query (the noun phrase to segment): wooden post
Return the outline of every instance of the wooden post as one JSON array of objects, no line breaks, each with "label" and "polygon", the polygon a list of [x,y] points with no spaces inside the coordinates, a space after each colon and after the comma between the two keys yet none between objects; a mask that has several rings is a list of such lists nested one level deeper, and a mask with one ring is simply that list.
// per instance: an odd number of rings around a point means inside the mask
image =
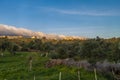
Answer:
[{"label": "wooden post", "polygon": [[97,80],[96,68],[94,68],[95,80]]},{"label": "wooden post", "polygon": [[59,80],[61,80],[61,71],[59,74]]},{"label": "wooden post", "polygon": [[78,80],[80,80],[80,71],[78,69]]},{"label": "wooden post", "polygon": [[35,78],[35,74],[34,76],[34,80],[37,80]]},{"label": "wooden post", "polygon": [[30,60],[30,72],[32,69],[32,60]]},{"label": "wooden post", "polygon": [[29,60],[29,69],[31,72],[32,68],[32,57],[30,55]]}]

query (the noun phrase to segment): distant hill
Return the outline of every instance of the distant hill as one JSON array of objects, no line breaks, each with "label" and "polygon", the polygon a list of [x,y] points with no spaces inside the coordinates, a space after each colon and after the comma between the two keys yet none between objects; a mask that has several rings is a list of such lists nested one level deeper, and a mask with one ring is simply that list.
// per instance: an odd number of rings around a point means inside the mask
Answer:
[{"label": "distant hill", "polygon": [[17,36],[30,37],[34,37],[41,38],[45,37],[47,39],[65,39],[70,40],[75,39],[79,39],[83,40],[87,38],[76,36],[71,36],[59,35],[51,34],[47,34],[40,32],[34,32],[34,31],[22,28],[17,28],[13,26],[11,26],[0,24],[0,36]]}]

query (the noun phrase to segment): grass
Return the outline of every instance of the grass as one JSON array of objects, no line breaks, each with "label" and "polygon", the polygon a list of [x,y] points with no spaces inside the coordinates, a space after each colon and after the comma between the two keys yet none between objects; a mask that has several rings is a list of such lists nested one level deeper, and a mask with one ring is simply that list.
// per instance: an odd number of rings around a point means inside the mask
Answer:
[{"label": "grass", "polygon": [[[5,52],[3,57],[0,57],[0,80],[6,80],[4,79],[9,80],[34,80],[34,75],[36,79],[37,80],[58,80],[59,76],[59,72],[63,73],[62,74],[62,80],[78,80],[77,73],[77,68],[75,67],[69,67],[61,65],[52,67],[50,68],[45,68],[45,63],[50,59],[46,57],[41,57],[39,53],[31,52],[16,52],[18,53],[14,56],[10,54],[7,52]],[[83,69],[80,70],[81,74],[81,80],[94,80],[94,73],[92,72],[87,71]],[[33,66],[31,71],[29,71],[29,69],[28,60],[29,56],[33,56]],[[102,74],[98,74],[98,80],[111,80],[106,77],[101,75]]]}]

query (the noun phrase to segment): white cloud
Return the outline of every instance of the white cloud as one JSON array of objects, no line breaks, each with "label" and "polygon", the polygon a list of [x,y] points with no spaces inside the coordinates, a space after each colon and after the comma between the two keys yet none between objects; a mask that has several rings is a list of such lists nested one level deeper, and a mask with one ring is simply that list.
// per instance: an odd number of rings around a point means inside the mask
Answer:
[{"label": "white cloud", "polygon": [[11,26],[0,24],[0,34],[12,34],[19,35],[23,35],[27,36],[28,35],[32,35],[34,33],[30,30],[29,30],[22,28],[17,28],[13,26]]},{"label": "white cloud", "polygon": [[[28,30],[28,29],[24,29],[24,28],[17,28],[13,26],[3,25],[3,24],[0,24],[0,35],[20,35],[20,36],[36,36],[40,38],[42,37],[45,37],[49,39],[63,39],[63,38],[68,37],[63,35],[57,35],[57,34],[46,34],[41,32],[33,32],[34,31]],[[82,37],[74,37],[74,38],[79,38],[79,39],[82,39]],[[72,36],[73,37],[73,36]]]},{"label": "white cloud", "polygon": [[63,9],[53,8],[42,7],[40,8],[49,12],[56,12],[61,14],[74,15],[82,15],[95,16],[120,16],[120,12],[113,10],[67,10]]}]

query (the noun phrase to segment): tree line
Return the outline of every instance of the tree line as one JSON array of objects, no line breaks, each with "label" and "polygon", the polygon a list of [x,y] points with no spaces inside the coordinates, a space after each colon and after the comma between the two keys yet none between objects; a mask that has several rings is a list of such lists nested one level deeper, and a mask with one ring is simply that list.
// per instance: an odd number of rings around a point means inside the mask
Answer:
[{"label": "tree line", "polygon": [[53,40],[49,40],[45,38],[39,39],[23,38],[13,39],[1,38],[0,41],[0,52],[4,54],[5,51],[7,51],[12,54],[10,55],[14,55],[17,53],[15,52],[24,51],[34,51],[40,53],[42,53],[44,55],[47,53],[49,57],[53,58],[54,59],[58,59],[58,58],[62,59],[69,58],[73,58],[75,60],[84,60],[84,59],[89,61],[90,62],[103,61],[105,60],[119,62],[120,60],[120,38],[115,38],[105,39],[98,37],[96,37],[96,38],[84,40]]}]

